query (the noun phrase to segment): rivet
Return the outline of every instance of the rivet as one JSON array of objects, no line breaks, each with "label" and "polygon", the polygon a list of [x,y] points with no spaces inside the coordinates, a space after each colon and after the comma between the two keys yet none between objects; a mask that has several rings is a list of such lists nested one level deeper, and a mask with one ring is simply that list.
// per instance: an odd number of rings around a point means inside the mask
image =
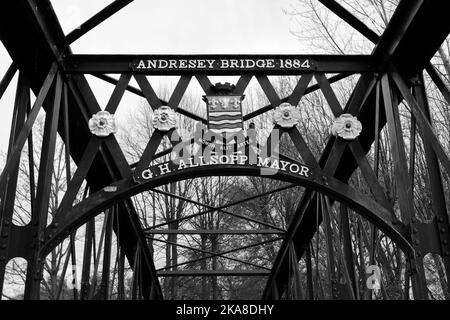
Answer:
[{"label": "rivet", "polygon": [[419,230],[415,227],[414,229],[413,227],[413,233],[417,233],[418,231]]},{"label": "rivet", "polygon": [[416,246],[417,244],[418,246],[420,242],[417,238],[415,241]]},{"label": "rivet", "polygon": [[6,259],[6,257],[5,256],[1,256],[0,259],[0,261],[5,261]]},{"label": "rivet", "polygon": [[447,244],[448,242],[449,241],[445,239],[441,242],[443,242],[443,244]]},{"label": "rivet", "polygon": [[444,228],[442,228],[440,229],[441,233],[445,233],[446,229]]},{"label": "rivet", "polygon": [[7,245],[6,244],[2,244],[1,247],[3,249],[7,248]]},{"label": "rivet", "polygon": [[7,232],[3,233],[2,237],[3,236],[5,238],[9,236],[9,234],[10,233]]},{"label": "rivet", "polygon": [[450,256],[450,251],[446,251],[445,254],[446,256]]},{"label": "rivet", "polygon": [[438,222],[443,222],[444,220],[442,217],[438,217]]}]

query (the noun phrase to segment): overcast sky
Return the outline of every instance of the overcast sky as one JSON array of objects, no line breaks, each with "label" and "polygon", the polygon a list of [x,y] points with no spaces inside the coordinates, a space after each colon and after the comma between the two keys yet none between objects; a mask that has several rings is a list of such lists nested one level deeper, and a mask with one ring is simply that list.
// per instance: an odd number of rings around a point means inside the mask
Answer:
[{"label": "overcast sky", "polygon": [[[283,10],[295,5],[296,0],[161,0],[135,0],[111,18],[74,43],[72,47],[74,53],[90,53],[95,54],[104,53],[157,54],[170,53],[177,54],[240,53],[238,54],[299,53],[305,52],[296,38],[290,34],[289,30],[296,27],[296,23],[291,16],[283,14]],[[113,1],[101,0],[52,0],[55,11],[66,34],[81,23]],[[16,76],[0,102],[0,151],[6,152],[17,77]],[[99,102],[104,106],[113,88],[108,84],[89,79]],[[0,43],[0,78],[12,62],[4,48]],[[124,98],[123,103],[132,106],[139,102],[140,98],[128,93]],[[118,113],[127,111],[122,108]]]}]

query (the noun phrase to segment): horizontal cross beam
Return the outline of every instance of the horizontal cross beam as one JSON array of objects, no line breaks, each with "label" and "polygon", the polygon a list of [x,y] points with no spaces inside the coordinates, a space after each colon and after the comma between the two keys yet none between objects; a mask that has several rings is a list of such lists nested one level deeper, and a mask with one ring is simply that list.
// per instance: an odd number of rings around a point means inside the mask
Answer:
[{"label": "horizontal cross beam", "polygon": [[160,271],[156,274],[161,277],[170,277],[183,276],[187,277],[192,276],[196,277],[203,276],[268,276],[270,272],[266,271],[242,270],[178,270],[174,271]]},{"label": "horizontal cross beam", "polygon": [[284,234],[285,232],[278,230],[269,229],[265,229],[237,230],[206,229],[196,230],[190,230],[158,229],[154,230],[151,229],[144,232],[150,234],[168,234],[191,235],[211,234],[236,235],[244,235],[267,234]]},{"label": "horizontal cross beam", "polygon": [[176,75],[205,73],[213,75],[241,75],[245,73],[260,73],[278,75],[296,75],[301,73],[312,72],[338,73],[342,72],[357,73],[376,71],[377,64],[373,56],[367,55],[68,55],[65,60],[65,72],[70,73],[104,73],[108,74],[132,72],[153,75]]}]

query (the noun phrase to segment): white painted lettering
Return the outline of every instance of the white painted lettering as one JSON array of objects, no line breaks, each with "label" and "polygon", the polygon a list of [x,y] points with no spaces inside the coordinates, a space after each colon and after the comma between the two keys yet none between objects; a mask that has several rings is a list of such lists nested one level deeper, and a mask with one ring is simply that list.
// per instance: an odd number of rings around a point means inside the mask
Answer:
[{"label": "white painted lettering", "polygon": [[229,68],[229,62],[230,64],[229,60],[223,59],[221,59],[220,62],[221,62],[220,64],[220,68]]},{"label": "white painted lettering", "polygon": [[281,166],[282,164],[281,170],[286,171],[286,167],[291,163],[281,160],[280,159]]},{"label": "white painted lettering", "polygon": [[160,170],[160,174],[162,175],[168,173],[172,172],[171,171],[169,168],[169,163],[166,163],[158,166]]},{"label": "white painted lettering", "polygon": [[180,60],[179,63],[179,68],[187,68],[187,60]]},{"label": "white painted lettering", "polygon": [[[292,173],[296,173],[299,172],[300,168],[297,164],[293,163],[295,164],[291,164],[289,169]],[[293,168],[295,167],[296,169]]]},{"label": "white painted lettering", "polygon": [[275,67],[275,63],[274,59],[267,59],[266,62],[266,67],[269,68],[273,68]]},{"label": "white painted lettering", "polygon": [[250,59],[246,59],[245,62],[246,62],[245,67],[248,68],[254,68],[255,66],[255,61],[254,61]]},{"label": "white painted lettering", "polygon": [[197,67],[198,68],[206,68],[206,61],[204,60],[198,60]]},{"label": "white painted lettering", "polygon": [[159,63],[158,66],[159,69],[163,69],[168,67],[168,61],[164,60],[158,60]]},{"label": "white painted lettering", "polygon": [[141,174],[142,178],[146,180],[150,179],[154,176],[153,175],[150,169],[145,169],[147,170],[143,170]]},{"label": "white painted lettering", "polygon": [[262,157],[258,157],[258,161],[257,166],[263,166],[268,167],[269,165],[269,160],[270,160],[269,158],[265,158],[263,162]]},{"label": "white painted lettering", "polygon": [[157,61],[155,60],[147,60],[147,68],[153,68],[153,69],[157,67]]},{"label": "white painted lettering", "polygon": [[140,60],[140,61],[137,67],[135,68],[140,69],[145,68],[145,64],[143,60]]},{"label": "white painted lettering", "polygon": [[306,177],[309,177],[309,168],[304,166],[301,166],[301,171],[300,169],[299,175]]},{"label": "white painted lettering", "polygon": [[275,169],[279,169],[279,164],[278,160],[274,159],[272,162],[271,166],[270,167]]},{"label": "white painted lettering", "polygon": [[194,60],[189,60],[189,64],[188,62],[189,68],[196,68],[196,61]]},{"label": "white painted lettering", "polygon": [[177,61],[175,60],[169,60],[169,68],[176,68],[177,66]]},{"label": "white painted lettering", "polygon": [[184,160],[180,159],[179,162],[178,170],[185,169],[187,166]]},{"label": "white painted lettering", "polygon": [[214,155],[212,156],[211,156],[210,160],[210,164],[218,164],[218,156]]},{"label": "white painted lettering", "polygon": [[240,155],[239,158],[239,163],[240,165],[244,165],[245,163],[248,159],[249,158],[245,155]]}]

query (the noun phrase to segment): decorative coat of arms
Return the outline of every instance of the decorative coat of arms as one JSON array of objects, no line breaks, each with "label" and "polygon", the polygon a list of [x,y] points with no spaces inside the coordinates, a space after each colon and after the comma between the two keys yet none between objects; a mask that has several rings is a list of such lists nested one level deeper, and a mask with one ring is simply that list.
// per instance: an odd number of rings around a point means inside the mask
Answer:
[{"label": "decorative coat of arms", "polygon": [[204,100],[207,104],[208,124],[208,129],[214,132],[227,133],[234,133],[243,130],[242,105],[243,95],[233,95],[232,92],[234,86],[228,83],[222,84],[218,83],[213,88],[217,94],[204,96]]}]

